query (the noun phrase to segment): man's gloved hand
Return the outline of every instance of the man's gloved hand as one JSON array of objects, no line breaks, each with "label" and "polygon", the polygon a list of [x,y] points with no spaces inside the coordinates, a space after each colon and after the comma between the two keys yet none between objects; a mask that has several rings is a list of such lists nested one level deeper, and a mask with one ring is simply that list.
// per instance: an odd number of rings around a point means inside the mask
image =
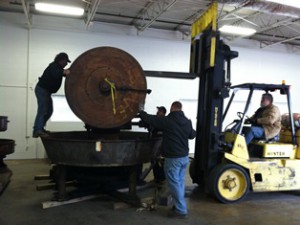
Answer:
[{"label": "man's gloved hand", "polygon": [[247,119],[245,123],[251,124],[252,125],[256,125],[257,123],[257,119],[255,118],[250,118],[248,119]]},{"label": "man's gloved hand", "polygon": [[251,124],[251,120],[252,119],[248,118],[245,120],[245,124]]}]

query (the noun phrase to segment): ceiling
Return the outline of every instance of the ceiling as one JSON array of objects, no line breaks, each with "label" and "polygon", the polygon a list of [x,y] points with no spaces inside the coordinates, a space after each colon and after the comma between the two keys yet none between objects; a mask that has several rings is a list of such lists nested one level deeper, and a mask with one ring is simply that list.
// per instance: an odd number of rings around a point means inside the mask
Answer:
[{"label": "ceiling", "polygon": [[[169,30],[174,30],[180,32],[186,36],[190,36],[191,25],[211,4],[212,0],[52,0],[47,2],[56,2],[60,4],[70,4],[85,7],[85,15],[80,19],[84,20],[87,27],[92,23],[101,22],[134,26],[137,28],[138,32],[142,32],[149,28]],[[284,44],[295,51],[300,50],[300,9],[290,7],[268,2],[264,0],[218,0],[219,4],[218,26],[227,25],[233,25],[253,28],[257,30],[256,34],[247,37],[229,36],[231,35],[223,36],[230,41],[239,38],[245,38],[259,41],[261,48],[265,48],[271,46]],[[0,0],[0,11],[22,13],[30,27],[31,21],[31,16],[37,14],[41,14],[34,9],[34,4],[38,0]],[[47,0],[40,0],[46,2]]]}]

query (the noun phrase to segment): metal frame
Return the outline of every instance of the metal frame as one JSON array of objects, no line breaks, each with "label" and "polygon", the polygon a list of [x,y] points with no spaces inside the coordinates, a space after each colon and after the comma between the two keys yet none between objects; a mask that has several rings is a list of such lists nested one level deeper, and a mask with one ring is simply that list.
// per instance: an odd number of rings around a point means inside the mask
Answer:
[{"label": "metal frame", "polygon": [[86,19],[85,21],[87,29],[91,24],[91,22],[92,22],[94,18],[98,8],[101,2],[101,0],[95,0],[90,6],[89,8],[88,6],[88,11],[86,15]]},{"label": "metal frame", "polygon": [[152,1],[148,2],[144,9],[143,9],[138,13],[137,18],[139,18],[140,19],[136,19],[132,22],[138,30],[140,32],[142,32],[157,20],[161,15],[162,14],[171,8],[177,1],[178,0],[162,0],[158,1]]},{"label": "metal frame", "polygon": [[[265,92],[278,90],[280,91],[287,96],[287,102],[290,121],[290,124],[294,124],[294,120],[292,111],[290,94],[289,87],[288,85],[263,84],[255,83],[244,83],[246,84],[235,85],[237,86],[233,86],[230,88],[234,91],[233,92],[230,99],[228,103],[225,111],[223,115],[223,122],[226,117],[228,111],[236,94],[236,92],[242,89],[245,90],[249,90],[248,98],[247,99],[243,113],[241,124],[239,128],[238,134],[241,134],[243,125],[247,114],[254,90],[267,91]],[[297,145],[295,130],[294,126],[291,126],[292,134],[292,141],[294,145]]]},{"label": "metal frame", "polygon": [[[238,15],[238,12],[243,8],[241,6],[225,14],[220,16],[219,19],[221,21],[226,19],[227,21],[229,16],[233,16],[232,20],[234,20],[230,25],[235,25],[245,23],[249,23],[255,26],[260,26],[256,34],[248,38],[260,41],[261,45],[261,48],[265,48],[283,43],[290,44],[294,44],[290,41],[300,39],[300,35],[296,35],[290,34],[288,37],[287,33],[282,31],[282,29],[296,23],[297,25],[298,18],[289,17],[285,17],[282,19],[272,23],[271,21],[274,20],[274,16],[272,14],[266,21],[259,16],[264,14],[258,11],[255,12],[246,16]],[[231,36],[227,35],[226,38],[232,40],[238,38],[235,36]],[[263,35],[267,40],[259,40],[259,38],[255,38]],[[300,33],[300,30],[296,29],[292,29],[296,34]],[[272,33],[269,37],[265,35],[269,32],[272,31]],[[281,33],[280,36],[277,35],[280,31]],[[289,37],[291,35],[293,37]]]},{"label": "metal frame", "polygon": [[21,0],[23,9],[26,19],[26,23],[28,27],[29,28],[30,28],[32,24],[32,20],[31,19],[32,17],[30,11],[30,6],[29,1],[23,0]]},{"label": "metal frame", "polygon": [[[189,27],[198,16],[207,9],[211,1],[205,0],[200,1],[170,0],[145,0],[137,5],[137,9],[141,9],[139,13],[135,14],[134,13],[128,14],[124,12],[117,13],[101,12],[100,4],[106,7],[115,7],[122,6],[125,10],[133,2],[128,0],[117,1],[112,4],[105,0],[83,0],[86,4],[85,10],[85,14],[83,18],[87,29],[93,21],[102,21],[101,18],[109,18],[113,16],[120,19],[114,19],[114,23],[117,23],[130,25],[131,18],[131,25],[135,25],[139,34],[151,26],[164,24],[163,29],[171,29],[166,27],[170,23],[173,30],[181,32],[185,37],[190,35]],[[260,42],[262,48],[269,47],[280,44],[289,44],[288,50],[298,51],[300,44],[300,29],[297,25],[299,19],[291,16],[282,16],[273,14],[269,15],[261,9],[255,9],[254,13],[242,10],[247,6],[247,1],[236,1],[233,10],[231,7],[229,12],[227,8],[226,1],[220,1],[219,11],[221,15],[217,18],[221,23],[225,21],[229,22],[231,20],[231,24],[237,24],[248,23],[260,27],[257,33],[247,38],[255,40]],[[9,1],[7,0],[0,4],[0,10],[8,12],[15,12],[24,13],[26,20],[26,26],[31,29],[32,23],[32,15],[36,14],[31,0]],[[186,15],[185,19],[180,19],[176,22],[171,22],[167,19],[162,17],[163,13],[169,12],[171,7],[175,9],[182,9],[190,13],[180,14],[179,16]],[[240,37],[223,35],[226,39],[232,40]],[[287,32],[291,25],[294,25],[291,30]],[[190,12],[188,11],[188,7],[193,7]],[[121,21],[125,18],[125,23]]]}]

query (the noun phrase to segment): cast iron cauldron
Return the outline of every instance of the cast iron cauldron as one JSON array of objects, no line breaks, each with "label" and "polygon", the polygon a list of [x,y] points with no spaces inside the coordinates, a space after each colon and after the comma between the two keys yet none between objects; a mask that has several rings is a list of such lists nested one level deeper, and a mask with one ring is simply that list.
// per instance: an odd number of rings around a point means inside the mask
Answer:
[{"label": "cast iron cauldron", "polygon": [[0,116],[0,131],[6,131],[7,129],[7,124],[9,121],[8,122],[8,117],[6,116]]}]

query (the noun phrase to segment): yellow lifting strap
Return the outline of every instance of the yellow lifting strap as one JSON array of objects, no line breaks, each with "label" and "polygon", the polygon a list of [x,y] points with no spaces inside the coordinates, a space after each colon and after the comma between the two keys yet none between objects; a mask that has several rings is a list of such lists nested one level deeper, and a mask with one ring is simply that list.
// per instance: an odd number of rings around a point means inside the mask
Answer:
[{"label": "yellow lifting strap", "polygon": [[112,99],[112,105],[113,113],[116,114],[116,107],[115,103],[116,95],[116,89],[115,84],[111,82],[106,78],[104,79],[106,83],[109,83],[107,84],[111,87],[110,88]]}]

